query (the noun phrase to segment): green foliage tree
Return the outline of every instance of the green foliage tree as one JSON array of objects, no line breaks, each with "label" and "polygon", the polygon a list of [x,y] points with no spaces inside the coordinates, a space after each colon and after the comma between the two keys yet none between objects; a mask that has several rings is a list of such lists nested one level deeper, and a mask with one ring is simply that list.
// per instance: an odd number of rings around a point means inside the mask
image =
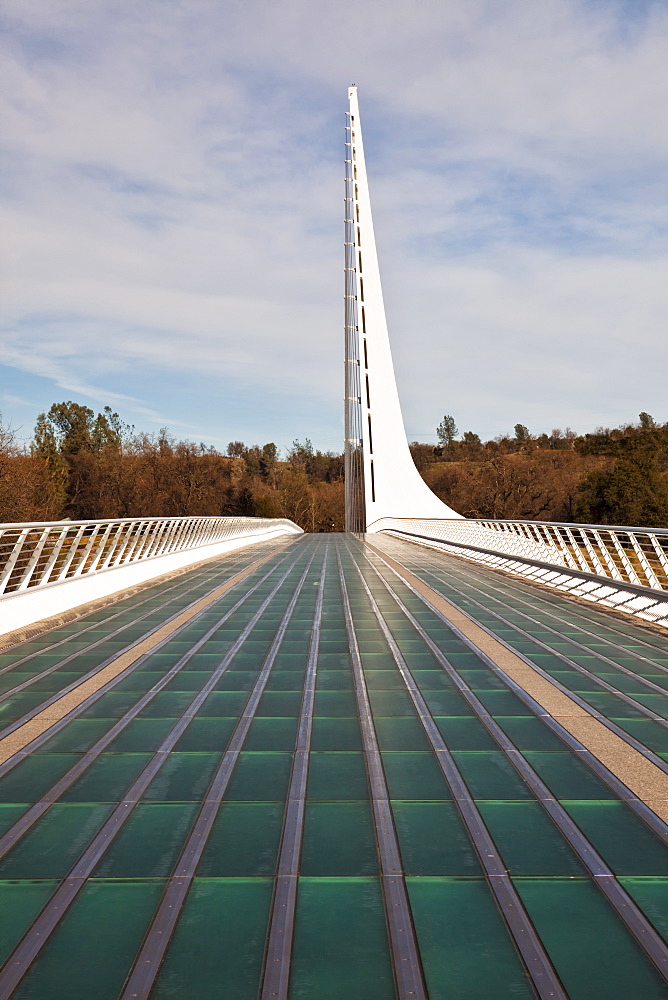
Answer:
[{"label": "green foliage tree", "polygon": [[531,440],[531,435],[527,426],[520,423],[517,423],[514,427],[515,440],[521,443],[525,443]]},{"label": "green foliage tree", "polygon": [[438,440],[442,447],[448,447],[452,445],[456,438],[459,432],[453,416],[449,415],[445,415],[443,419],[436,429]]}]

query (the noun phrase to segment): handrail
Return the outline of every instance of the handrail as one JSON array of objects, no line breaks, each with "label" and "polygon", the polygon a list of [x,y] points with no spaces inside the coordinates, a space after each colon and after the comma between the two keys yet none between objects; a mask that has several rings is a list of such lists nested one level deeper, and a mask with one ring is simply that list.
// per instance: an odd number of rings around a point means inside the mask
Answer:
[{"label": "handrail", "polygon": [[113,569],[175,553],[204,547],[230,539],[281,533],[295,534],[303,532],[293,521],[282,518],[188,516],[184,517],[154,517],[45,522],[0,523],[0,599],[75,579],[96,575]]},{"label": "handrail", "polygon": [[[638,605],[634,612],[655,620],[666,617],[666,602],[659,597],[668,591],[668,529],[516,520],[470,519],[453,520],[385,518],[374,523],[372,530],[398,532],[445,544],[468,558],[489,562],[489,557],[494,555],[496,566],[524,575],[536,575],[512,562],[513,557],[535,567],[567,571],[542,580],[552,586],[573,592],[575,581],[590,581],[583,595],[595,594],[595,580],[609,585],[600,592],[600,602],[618,606],[617,595],[623,592]],[[650,605],[656,605],[655,613],[648,612]]]}]

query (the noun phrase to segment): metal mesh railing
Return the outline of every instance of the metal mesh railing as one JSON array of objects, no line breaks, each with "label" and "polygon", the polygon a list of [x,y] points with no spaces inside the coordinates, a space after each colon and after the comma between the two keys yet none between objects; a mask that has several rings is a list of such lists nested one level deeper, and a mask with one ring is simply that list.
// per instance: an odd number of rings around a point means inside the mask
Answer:
[{"label": "metal mesh railing", "polygon": [[290,520],[234,517],[202,517],[130,518],[71,522],[13,523],[0,525],[0,597],[18,593],[161,556],[202,547],[236,537],[274,534],[282,530],[288,533],[301,533],[301,529]]},{"label": "metal mesh railing", "polygon": [[507,555],[512,555],[651,589],[668,590],[668,529],[659,529],[526,521],[478,520],[429,520],[386,518],[373,526],[382,530],[393,529],[449,542],[479,547]]},{"label": "metal mesh railing", "polygon": [[595,602],[619,608],[650,620],[668,623],[668,529],[526,521],[384,518],[374,524],[374,529],[427,540],[442,544],[455,554],[537,580],[555,588],[577,594]]}]

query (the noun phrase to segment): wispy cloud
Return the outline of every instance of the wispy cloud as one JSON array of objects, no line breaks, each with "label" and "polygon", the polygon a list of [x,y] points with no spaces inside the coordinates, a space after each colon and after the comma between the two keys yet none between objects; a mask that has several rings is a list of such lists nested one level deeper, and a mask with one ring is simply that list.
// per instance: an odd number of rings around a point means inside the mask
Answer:
[{"label": "wispy cloud", "polygon": [[664,411],[666,202],[662,179],[668,144],[663,74],[668,50],[668,12],[663,3],[577,0],[457,0],[408,6],[401,0],[306,4],[293,0],[219,4],[209,0],[170,0],[162,5],[82,0],[5,0],[0,85],[4,140],[1,221],[8,238],[3,265],[6,330],[1,362],[33,378],[45,406],[62,392],[114,406],[149,430],[166,421],[208,441],[311,435],[320,446],[338,447],[341,435],[340,141],[346,84],[359,83],[379,246],[405,412],[409,426],[428,429],[446,410],[482,434],[495,434],[520,420],[536,428],[618,422],[645,408],[668,420]]}]

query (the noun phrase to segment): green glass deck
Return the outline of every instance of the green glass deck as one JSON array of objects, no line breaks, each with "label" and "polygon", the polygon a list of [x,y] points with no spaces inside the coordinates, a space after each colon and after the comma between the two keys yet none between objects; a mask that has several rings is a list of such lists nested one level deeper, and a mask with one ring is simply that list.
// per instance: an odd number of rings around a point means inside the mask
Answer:
[{"label": "green glass deck", "polygon": [[[241,550],[0,653],[0,725],[5,733],[265,553],[271,557],[65,721],[0,767],[0,998],[66,1000],[211,1000],[405,1000],[407,963],[424,1000],[470,1000],[562,997],[572,1000],[668,1000],[668,983],[637,927],[649,928],[659,942],[668,941],[668,833],[662,824],[645,822],[618,789],[556,733],[448,624],[353,535],[310,535],[281,548],[272,542]],[[514,579],[408,543],[384,539],[388,552],[603,717],[653,761],[667,753],[668,637]],[[529,945],[544,964],[544,978],[529,958]]]}]

